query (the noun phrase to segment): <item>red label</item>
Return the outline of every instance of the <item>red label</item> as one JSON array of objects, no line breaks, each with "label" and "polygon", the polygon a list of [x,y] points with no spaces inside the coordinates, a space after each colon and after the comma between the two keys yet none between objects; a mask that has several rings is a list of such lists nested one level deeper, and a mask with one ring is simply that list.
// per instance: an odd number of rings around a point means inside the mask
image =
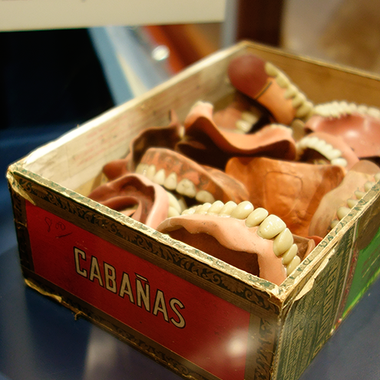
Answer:
[{"label": "red label", "polygon": [[220,378],[233,380],[244,379],[248,333],[250,314],[228,302],[147,261],[136,256],[69,222],[27,202],[26,203],[27,220],[35,272],[39,275],[148,337]]}]

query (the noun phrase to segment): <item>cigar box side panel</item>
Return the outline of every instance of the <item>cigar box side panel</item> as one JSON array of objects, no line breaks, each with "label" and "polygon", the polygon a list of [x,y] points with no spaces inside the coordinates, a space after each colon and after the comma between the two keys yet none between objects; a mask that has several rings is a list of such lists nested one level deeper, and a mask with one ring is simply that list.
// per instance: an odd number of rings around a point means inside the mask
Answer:
[{"label": "cigar box side panel", "polygon": [[323,261],[316,271],[314,275],[285,307],[283,315],[284,324],[279,342],[280,347],[276,359],[275,373],[278,379],[297,379],[306,368],[333,332],[337,318],[339,307],[341,303],[353,254],[356,229],[356,223],[351,220],[347,225],[334,231],[323,240],[320,244],[328,249]]}]

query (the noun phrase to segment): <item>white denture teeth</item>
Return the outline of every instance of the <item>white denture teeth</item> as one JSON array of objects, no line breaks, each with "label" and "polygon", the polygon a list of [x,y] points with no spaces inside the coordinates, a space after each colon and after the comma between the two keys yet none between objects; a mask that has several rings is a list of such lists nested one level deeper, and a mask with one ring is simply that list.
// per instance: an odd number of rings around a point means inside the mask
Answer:
[{"label": "white denture teeth", "polygon": [[263,208],[257,208],[256,210],[250,201],[244,201],[237,204],[231,200],[225,204],[219,200],[215,202],[194,206],[182,212],[183,216],[196,214],[201,215],[212,215],[220,217],[232,218],[241,220],[245,220],[246,228],[257,227],[257,233],[261,238],[273,241],[273,253],[278,257],[282,257],[282,264],[285,266],[287,273],[291,273],[300,262],[300,258],[297,256],[298,252],[298,246],[294,243],[294,239],[292,233],[286,226],[282,219],[273,214],[269,215],[268,211]]},{"label": "white denture teeth", "polygon": [[313,112],[316,116],[317,115],[328,118],[338,118],[346,116],[354,113],[358,113],[364,115],[368,115],[377,119],[380,119],[380,109],[373,107],[369,107],[363,104],[359,105],[355,103],[348,103],[345,101],[341,101],[339,102],[335,101],[322,104],[316,105]]},{"label": "white denture teeth", "polygon": [[369,181],[366,182],[363,187],[365,191],[360,191],[358,190],[354,192],[354,197],[355,195],[356,199],[351,198],[346,200],[346,206],[343,206],[339,207],[336,213],[336,219],[333,220],[330,225],[331,228],[334,228],[339,222],[342,219],[358,204],[359,200],[363,198],[366,193],[367,192],[372,189],[372,188],[375,184],[375,183],[380,180],[380,173],[378,173],[374,175],[374,181],[376,182]]},{"label": "white denture teeth", "polygon": [[[194,184],[191,180],[185,178],[178,182],[177,174],[174,172],[170,173],[167,177],[164,169],[159,169],[156,173],[156,168],[154,165],[150,165],[143,163],[139,163],[136,168],[136,173],[143,175],[149,179],[153,182],[158,184],[164,187],[170,191],[174,191],[181,195],[191,198],[195,198],[199,203],[207,203],[205,202],[213,203],[215,200],[214,196],[209,192],[205,190],[198,190]],[[186,208],[186,203],[184,202]]]},{"label": "white denture teeth", "polygon": [[269,62],[266,62],[265,67],[265,71],[267,75],[275,78],[277,84],[283,89],[285,89],[284,95],[285,99],[292,99],[292,105],[296,110],[296,118],[306,119],[312,116],[314,107],[313,103],[307,99],[307,98],[291,81],[284,73],[275,66]]},{"label": "white denture teeth", "polygon": [[301,157],[306,149],[311,149],[316,151],[326,158],[330,161],[332,165],[336,165],[344,167],[348,166],[347,160],[342,157],[342,153],[340,150],[336,149],[330,144],[319,138],[315,136],[310,137],[306,136],[299,141],[296,145],[298,157]]}]

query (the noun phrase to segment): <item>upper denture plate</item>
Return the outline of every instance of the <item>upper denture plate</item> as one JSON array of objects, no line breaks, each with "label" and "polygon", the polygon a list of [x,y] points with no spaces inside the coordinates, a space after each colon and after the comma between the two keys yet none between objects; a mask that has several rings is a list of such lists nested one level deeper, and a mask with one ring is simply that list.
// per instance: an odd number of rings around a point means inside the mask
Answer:
[{"label": "upper denture plate", "polygon": [[246,219],[249,214],[254,210],[254,207],[251,202],[247,201],[242,201],[244,202],[239,203],[236,208],[232,211],[231,216],[232,217],[239,219]]},{"label": "upper denture plate", "polygon": [[220,211],[219,215],[222,216],[226,216],[230,217],[232,212],[237,206],[237,204],[236,203],[232,201],[228,201],[222,208]]},{"label": "upper denture plate", "polygon": [[196,200],[201,203],[207,203],[205,202],[213,203],[215,200],[214,196],[209,192],[205,190],[200,190],[196,195]]},{"label": "upper denture plate", "polygon": [[292,245],[294,241],[293,236],[289,229],[287,228],[284,230],[275,237],[273,244],[273,251],[277,257],[283,255]]},{"label": "upper denture plate", "polygon": [[282,259],[282,264],[284,265],[288,265],[298,253],[298,247],[296,244],[292,244],[290,248],[283,254]]},{"label": "upper denture plate", "polygon": [[180,194],[193,198],[196,196],[196,188],[192,181],[189,180],[189,179],[183,178],[178,184],[176,188],[176,191]]},{"label": "upper denture plate", "polygon": [[220,213],[220,212],[224,206],[224,203],[222,201],[218,200],[214,202],[209,209],[208,212],[209,216],[210,214],[215,215],[219,215]]},{"label": "upper denture plate", "polygon": [[301,261],[299,257],[300,256],[295,256],[291,262],[287,267],[286,270],[286,275],[289,276],[296,268],[300,263]]},{"label": "upper denture plate", "polygon": [[164,183],[164,187],[170,190],[175,190],[177,186],[177,175],[174,171],[173,173],[170,173],[167,178],[166,178]]},{"label": "upper denture plate", "polygon": [[166,175],[165,176],[165,171],[164,169],[160,169],[154,176],[153,181],[158,184],[161,185],[163,185],[165,181]]},{"label": "upper denture plate", "polygon": [[260,225],[259,229],[258,230],[258,234],[262,237],[266,239],[271,239],[278,235],[281,232],[286,228],[286,224],[285,223],[282,219],[275,215],[271,214],[265,219],[263,221]]},{"label": "upper denture plate", "polygon": [[262,222],[268,215],[269,214],[267,210],[263,208],[257,208],[249,215],[245,221],[246,226],[249,227],[254,227],[260,225]]}]

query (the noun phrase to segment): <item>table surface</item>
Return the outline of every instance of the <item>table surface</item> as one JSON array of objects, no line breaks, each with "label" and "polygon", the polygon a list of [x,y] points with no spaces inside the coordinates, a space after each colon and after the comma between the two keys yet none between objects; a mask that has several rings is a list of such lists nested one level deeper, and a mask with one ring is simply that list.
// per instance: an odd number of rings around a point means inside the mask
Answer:
[{"label": "table surface", "polygon": [[[18,259],[18,251],[12,218],[10,200],[6,189],[3,185],[0,190],[1,204],[0,243],[0,380],[30,380],[52,379],[57,380],[96,379],[171,380],[180,379],[179,376],[84,319],[75,320],[72,312],[48,298],[42,296],[24,285]],[[380,342],[378,328],[380,324],[380,281],[377,280],[323,348],[302,376],[300,380],[358,380],[380,380]]]}]

